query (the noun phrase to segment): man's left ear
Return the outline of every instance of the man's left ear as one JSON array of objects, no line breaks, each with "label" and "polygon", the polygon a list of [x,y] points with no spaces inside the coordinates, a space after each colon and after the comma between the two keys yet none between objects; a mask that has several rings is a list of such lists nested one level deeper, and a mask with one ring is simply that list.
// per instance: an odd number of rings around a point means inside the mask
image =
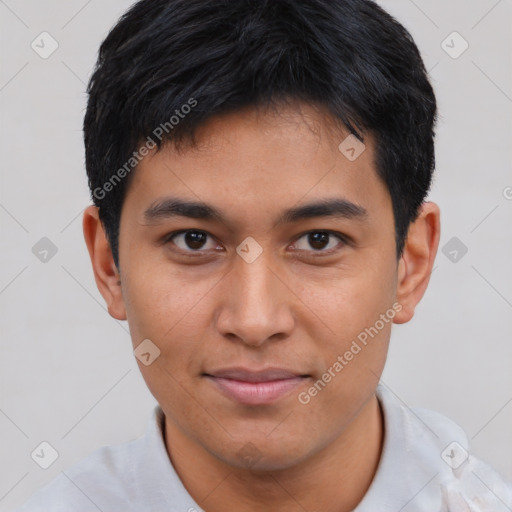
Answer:
[{"label": "man's left ear", "polygon": [[440,239],[440,209],[434,202],[425,202],[421,205],[418,217],[409,227],[407,238],[404,246],[404,250],[398,265],[398,277],[396,301],[401,304],[402,308],[395,316],[393,321],[398,324],[406,323],[413,317],[416,305],[420,302],[427,288],[432,270]]}]

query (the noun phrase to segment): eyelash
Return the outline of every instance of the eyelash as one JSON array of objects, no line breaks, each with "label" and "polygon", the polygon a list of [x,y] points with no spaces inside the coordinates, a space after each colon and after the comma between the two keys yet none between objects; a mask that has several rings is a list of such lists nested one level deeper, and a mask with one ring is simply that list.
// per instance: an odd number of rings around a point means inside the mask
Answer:
[{"label": "eyelash", "polygon": [[[310,230],[298,235],[293,244],[305,236],[314,233],[324,233],[338,238],[343,245],[350,245],[350,240],[347,236],[335,231],[329,230]],[[205,231],[197,229],[186,229],[172,232],[165,236],[163,240],[164,245],[171,242],[173,238],[181,234],[192,232],[202,233],[214,239],[213,235]],[[307,251],[302,249],[298,249],[299,252],[309,252],[313,255],[309,257],[321,257],[330,255],[339,250],[340,248],[336,247],[328,250],[316,250]],[[178,248],[179,252],[188,256],[197,255],[202,255],[207,251],[197,250],[186,250]]]}]

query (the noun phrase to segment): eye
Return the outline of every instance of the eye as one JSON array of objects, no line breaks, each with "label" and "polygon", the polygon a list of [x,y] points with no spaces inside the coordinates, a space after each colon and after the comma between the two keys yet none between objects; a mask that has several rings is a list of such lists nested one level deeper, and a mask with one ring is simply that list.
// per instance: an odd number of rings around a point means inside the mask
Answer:
[{"label": "eye", "polygon": [[[197,252],[215,248],[217,245],[211,236],[206,232],[198,230],[183,230],[177,232],[171,233],[165,240],[166,243],[171,242],[180,249],[186,252]],[[211,243],[209,248],[207,242],[209,236]]]},{"label": "eye", "polygon": [[[311,231],[304,234],[293,244],[296,249],[301,250],[311,251],[311,247],[313,248],[313,252],[318,252],[330,254],[335,250],[340,241],[345,245],[346,241],[345,236],[329,231]],[[301,243],[301,240],[305,240],[305,243]],[[337,244],[334,238],[339,242]]]}]

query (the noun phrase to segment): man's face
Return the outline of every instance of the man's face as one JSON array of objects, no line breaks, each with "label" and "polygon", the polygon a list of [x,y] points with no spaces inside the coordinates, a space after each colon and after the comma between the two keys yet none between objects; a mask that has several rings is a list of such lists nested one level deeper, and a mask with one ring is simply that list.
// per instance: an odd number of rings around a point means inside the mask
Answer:
[{"label": "man's face", "polygon": [[[260,468],[286,468],[319,452],[345,431],[373,395],[385,362],[392,320],[389,311],[396,299],[397,271],[392,203],[386,186],[376,175],[374,139],[367,137],[365,150],[352,162],[338,147],[348,134],[332,126],[327,115],[302,104],[303,117],[296,109],[284,108],[279,114],[252,109],[212,119],[197,133],[198,146],[178,152],[172,145],[149,155],[139,165],[128,190],[121,216],[119,250],[123,299],[134,347],[148,338],[161,352],[149,366],[138,363],[145,381],[165,413],[168,426],[224,462],[240,467],[255,464]],[[335,216],[310,210],[310,215],[282,219],[284,213],[312,203],[335,200],[347,202]],[[178,214],[165,202],[169,200],[206,203],[223,217],[205,218],[200,208],[188,212],[198,218]],[[324,386],[311,387],[324,376]]]}]

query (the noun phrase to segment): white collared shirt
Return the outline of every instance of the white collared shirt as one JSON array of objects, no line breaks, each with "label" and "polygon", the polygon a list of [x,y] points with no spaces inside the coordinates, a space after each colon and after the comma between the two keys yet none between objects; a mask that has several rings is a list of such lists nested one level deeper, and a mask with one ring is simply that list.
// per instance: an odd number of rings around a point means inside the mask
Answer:
[{"label": "white collared shirt", "polygon": [[[512,512],[512,485],[505,483],[498,473],[483,462],[468,454],[468,440],[463,430],[452,421],[436,412],[417,408],[409,409],[388,389],[379,384],[376,393],[384,414],[385,435],[382,454],[376,474],[364,498],[353,512]],[[81,461],[62,472],[54,480],[34,494],[17,512],[205,512],[187,492],[168,457],[163,436],[164,415],[160,406],[155,406],[144,435],[124,444],[102,447]]]}]

